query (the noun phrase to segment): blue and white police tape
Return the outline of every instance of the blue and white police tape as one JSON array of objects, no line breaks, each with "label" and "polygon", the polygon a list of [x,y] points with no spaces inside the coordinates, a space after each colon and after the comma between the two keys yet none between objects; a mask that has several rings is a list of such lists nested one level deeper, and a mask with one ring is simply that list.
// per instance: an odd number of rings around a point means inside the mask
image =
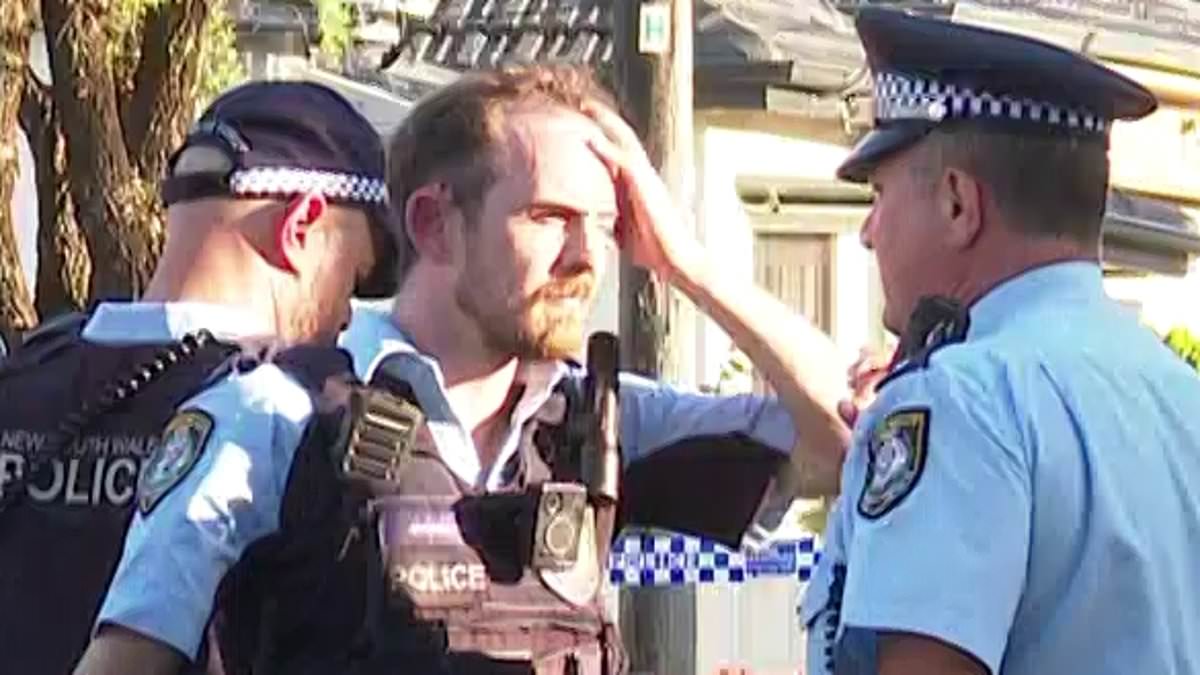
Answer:
[{"label": "blue and white police tape", "polygon": [[710,541],[681,535],[627,534],[616,538],[610,558],[610,583],[620,586],[671,586],[698,583],[741,583],[758,577],[773,576],[795,577],[804,582],[809,578],[818,556],[816,539],[810,535],[798,539],[774,541],[758,550],[732,550]]}]

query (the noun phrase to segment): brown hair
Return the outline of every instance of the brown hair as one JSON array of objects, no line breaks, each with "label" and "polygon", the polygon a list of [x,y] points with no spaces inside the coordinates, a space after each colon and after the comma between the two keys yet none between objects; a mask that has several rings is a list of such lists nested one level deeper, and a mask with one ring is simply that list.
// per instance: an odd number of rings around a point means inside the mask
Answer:
[{"label": "brown hair", "polygon": [[1109,172],[1106,143],[1100,139],[1025,134],[1001,130],[952,128],[932,131],[927,142],[927,156],[937,174],[947,167],[955,167],[973,175],[989,187],[996,205],[1015,229],[1030,235],[1067,237],[1084,243],[1098,242],[1106,206]]},{"label": "brown hair", "polygon": [[587,101],[596,101],[615,108],[611,95],[603,89],[589,71],[580,67],[535,65],[469,72],[417,102],[394,133],[388,152],[387,182],[391,199],[395,205],[400,279],[404,278],[417,254],[406,231],[405,210],[408,199],[416,189],[433,181],[444,181],[450,186],[452,197],[469,221],[474,218],[485,194],[496,178],[496,148],[504,133],[504,122],[516,107],[545,104],[581,111]]}]

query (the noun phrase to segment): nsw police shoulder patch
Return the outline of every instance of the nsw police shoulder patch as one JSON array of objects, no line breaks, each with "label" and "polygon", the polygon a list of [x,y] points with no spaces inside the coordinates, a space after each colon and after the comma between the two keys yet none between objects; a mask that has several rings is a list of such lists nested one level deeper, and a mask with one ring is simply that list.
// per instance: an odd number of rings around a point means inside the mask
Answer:
[{"label": "nsw police shoulder patch", "polygon": [[897,506],[916,486],[925,465],[928,449],[927,445],[930,410],[924,407],[897,410],[887,415],[875,427],[868,442],[868,465],[863,490],[858,502],[858,512],[867,519],[879,518]]},{"label": "nsw police shoulder patch", "polygon": [[212,417],[200,410],[192,409],[178,413],[169,421],[158,444],[143,469],[138,481],[138,506],[142,514],[148,514],[168,492],[178,484],[194,466],[202,451],[214,425]]}]

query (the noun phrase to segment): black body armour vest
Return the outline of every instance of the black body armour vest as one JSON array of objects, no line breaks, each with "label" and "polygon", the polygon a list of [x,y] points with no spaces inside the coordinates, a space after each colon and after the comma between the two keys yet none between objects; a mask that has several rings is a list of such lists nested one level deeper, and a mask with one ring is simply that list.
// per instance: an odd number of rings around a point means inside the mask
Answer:
[{"label": "black body armour vest", "polygon": [[[483,493],[457,479],[440,458],[407,385],[389,379],[382,367],[367,393],[394,393],[384,405],[327,401],[317,406],[328,413],[311,426],[291,468],[279,533],[255,545],[226,579],[219,594],[216,624],[222,666],[227,675],[251,673],[421,675],[618,675],[625,672],[623,651],[598,599],[616,510],[585,487],[578,462],[562,462],[573,407],[581,405],[584,387],[575,379],[560,386],[549,405],[523,429],[519,451],[506,466],[504,489]],[[347,449],[347,415],[378,422],[374,428],[354,430]],[[367,480],[347,480],[347,474],[371,477]],[[387,438],[406,437],[408,442],[393,444]],[[619,456],[609,472],[619,472]]]},{"label": "black body armour vest", "polygon": [[86,317],[78,316],[41,331],[0,364],[0,634],[0,671],[33,675],[69,673],[89,640],[93,621],[121,553],[125,531],[132,514],[139,472],[177,406],[198,391],[233,351],[204,334],[175,343],[112,346],[90,343],[78,337]]}]

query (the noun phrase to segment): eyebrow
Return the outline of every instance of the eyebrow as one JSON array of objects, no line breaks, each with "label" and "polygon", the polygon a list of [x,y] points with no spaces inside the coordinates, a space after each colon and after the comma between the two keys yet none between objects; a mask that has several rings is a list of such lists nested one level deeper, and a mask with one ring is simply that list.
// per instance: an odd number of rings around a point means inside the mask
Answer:
[{"label": "eyebrow", "polygon": [[541,209],[566,211],[573,214],[584,215],[591,215],[610,218],[616,218],[619,214],[614,210],[592,211],[573,206],[551,199],[540,199],[532,201],[527,205],[526,210],[536,210]]}]

